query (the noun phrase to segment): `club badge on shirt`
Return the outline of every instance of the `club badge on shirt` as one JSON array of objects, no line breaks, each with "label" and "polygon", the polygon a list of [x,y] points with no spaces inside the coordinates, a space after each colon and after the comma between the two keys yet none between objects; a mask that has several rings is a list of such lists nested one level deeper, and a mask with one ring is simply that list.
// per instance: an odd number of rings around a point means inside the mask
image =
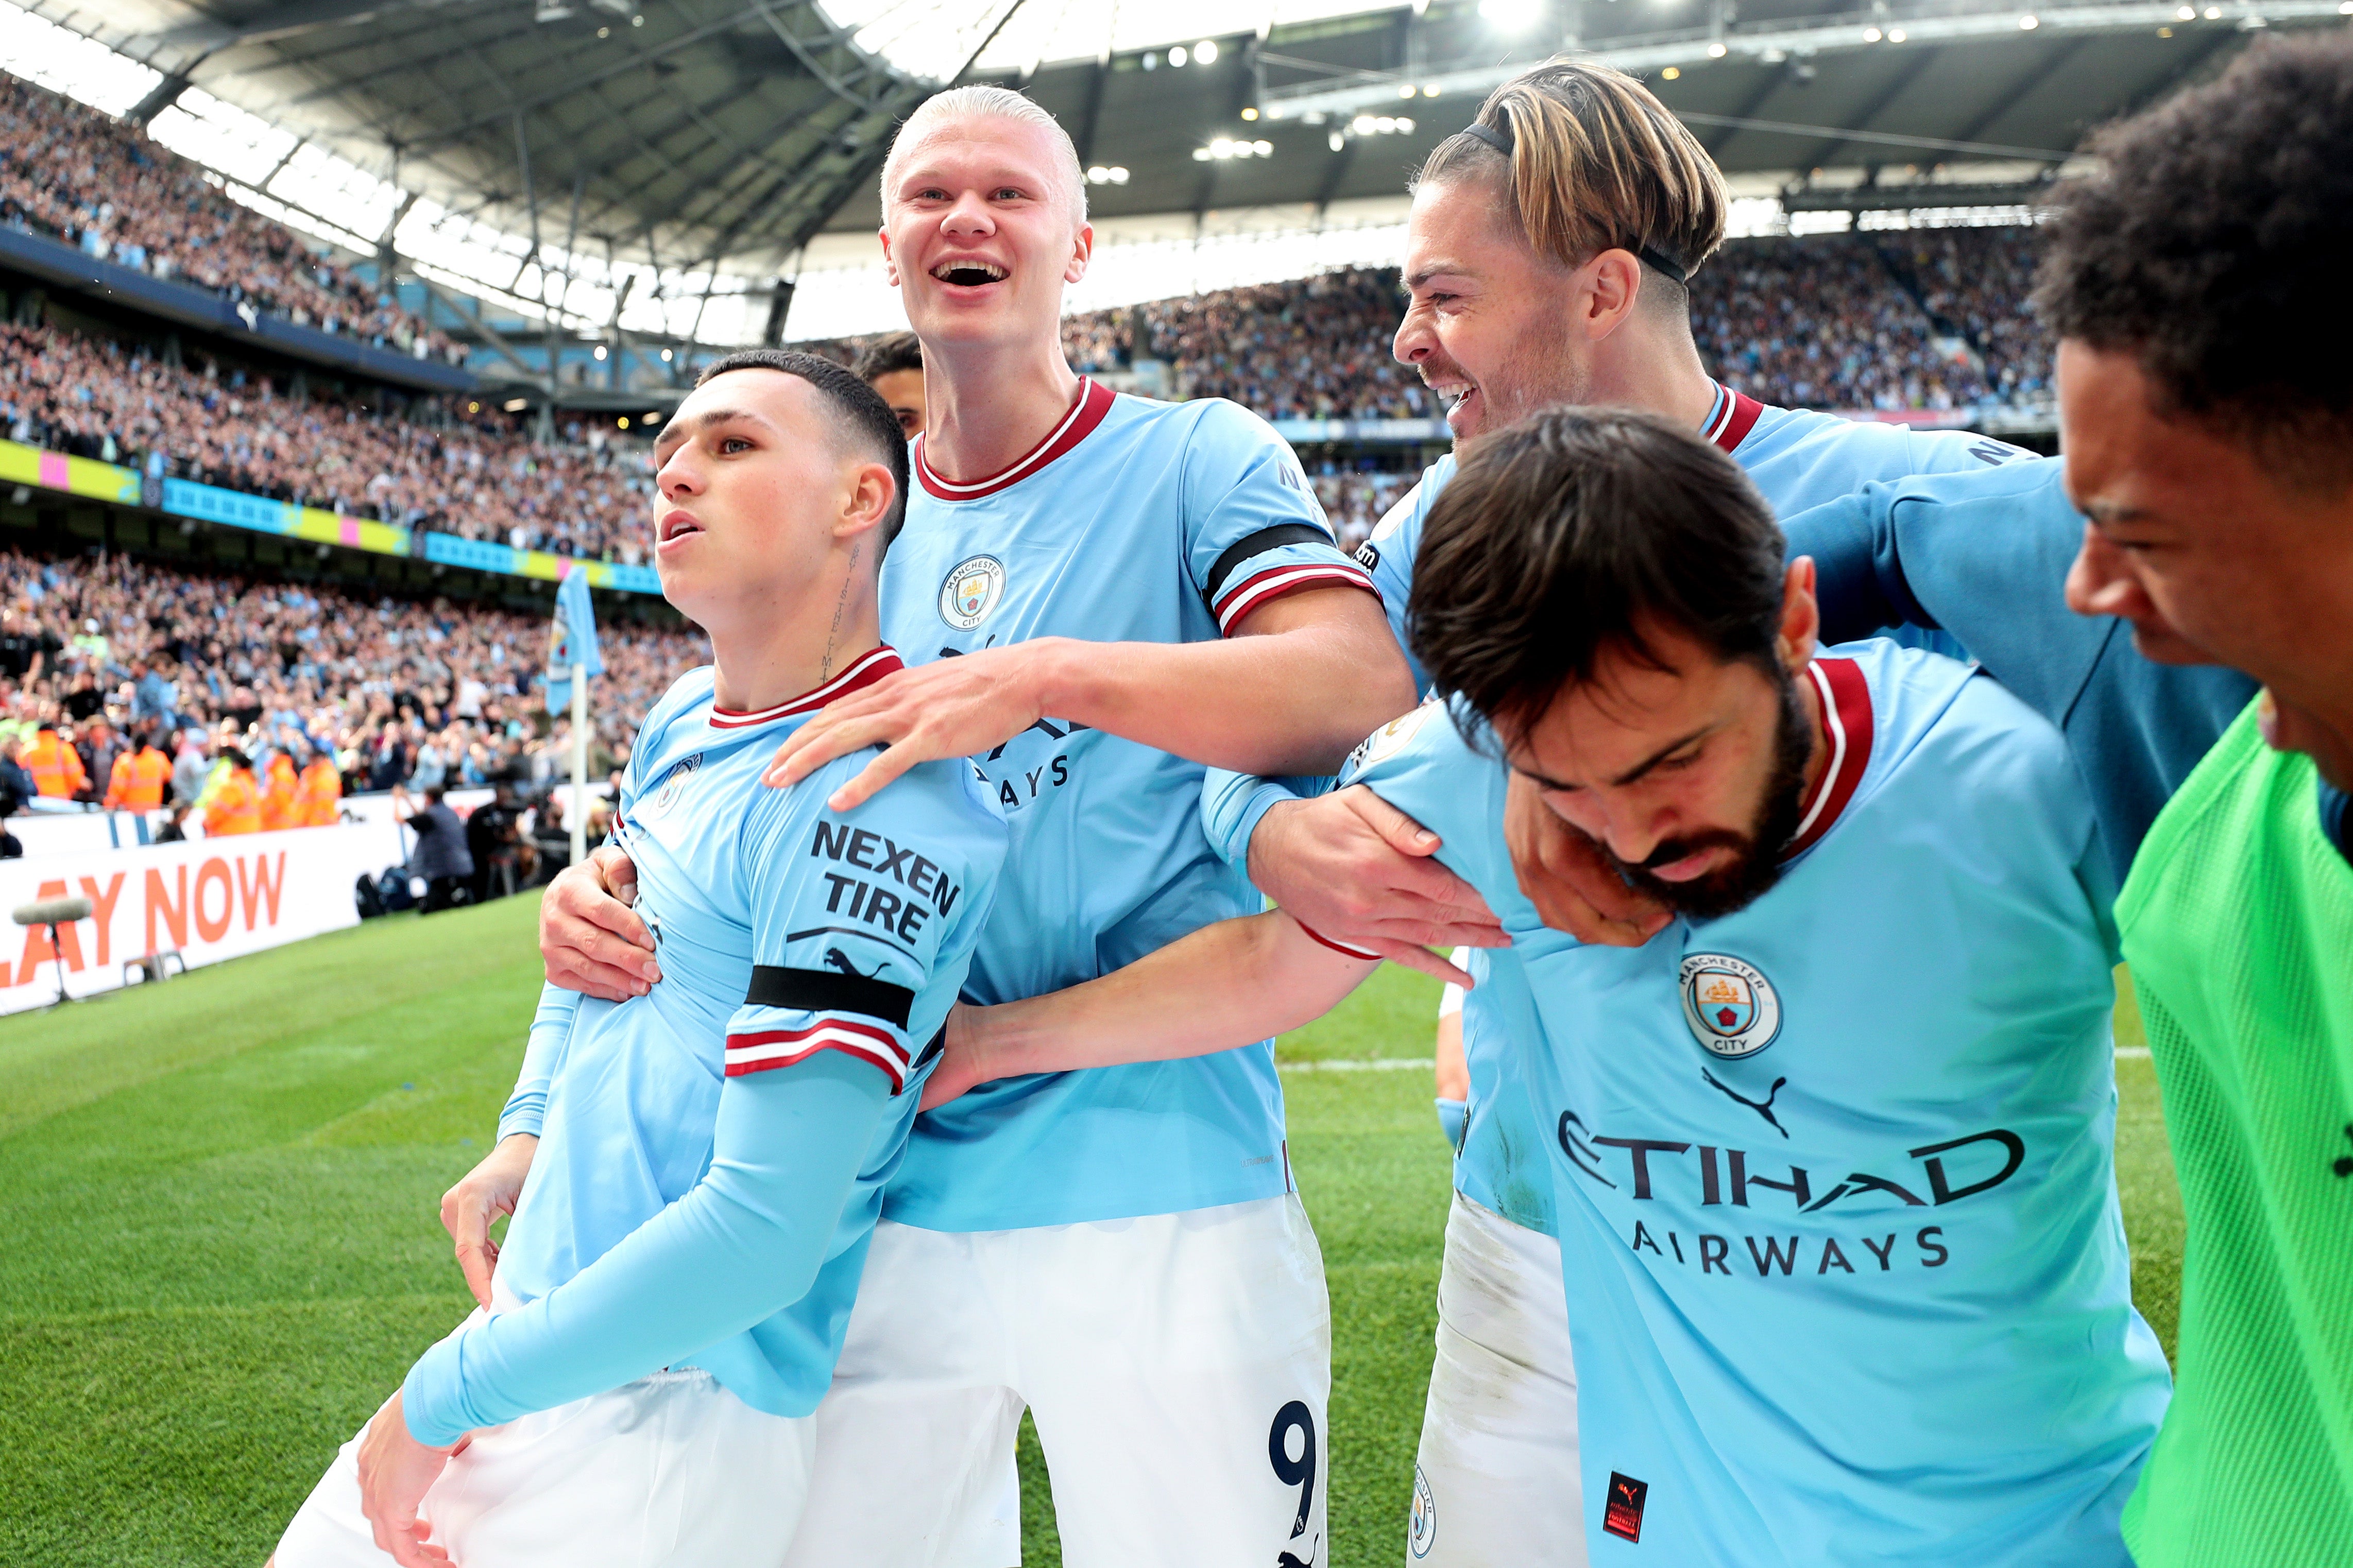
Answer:
[{"label": "club badge on shirt", "polygon": [[1006,579],[1006,568],[997,557],[984,554],[970,557],[953,567],[943,583],[939,597],[939,613],[944,622],[959,630],[970,630],[989,614],[1000,598]]},{"label": "club badge on shirt", "polygon": [[1781,1010],[1777,993],[1760,970],[1736,958],[1721,953],[1694,952],[1682,959],[1680,985],[1685,1019],[1698,1043],[1713,1056],[1737,1059],[1758,1053],[1772,1044],[1781,1026]]}]

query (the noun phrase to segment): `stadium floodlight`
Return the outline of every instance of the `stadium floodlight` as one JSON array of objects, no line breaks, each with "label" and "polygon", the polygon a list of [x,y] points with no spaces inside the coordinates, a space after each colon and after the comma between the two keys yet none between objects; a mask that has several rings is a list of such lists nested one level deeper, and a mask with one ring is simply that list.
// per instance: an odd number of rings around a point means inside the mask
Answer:
[{"label": "stadium floodlight", "polygon": [[1182,68],[1187,64],[1188,57],[1187,49],[1180,45],[1168,49],[1166,58],[1169,65],[1173,68]]},{"label": "stadium floodlight", "polygon": [[1260,118],[1260,110],[1254,106],[1245,106],[1240,111],[1240,118],[1247,121],[1254,121]]},{"label": "stadium floodlight", "polygon": [[510,413],[522,412],[528,405],[528,398],[517,397],[509,400],[502,405],[503,411]]},{"label": "stadium floodlight", "polygon": [[1906,34],[1903,28],[1890,28],[1887,34],[1887,38],[1889,42],[1900,44],[1906,41]]},{"label": "stadium floodlight", "polygon": [[1340,132],[1335,130],[1327,134],[1327,144],[1330,151],[1336,153],[1342,151],[1345,144],[1346,137]]},{"label": "stadium floodlight", "polygon": [[2018,26],[2021,30],[2029,31],[2036,29],[2039,26],[2039,19],[2034,16],[2031,14],[2020,16]]},{"label": "stadium floodlight", "polygon": [[1871,43],[1876,43],[1882,40],[1883,35],[1880,29],[1876,26],[1864,28],[1862,36],[1865,41]]},{"label": "stadium floodlight", "polygon": [[1253,152],[1260,157],[1266,157],[1271,156],[1273,151],[1272,145],[1268,142],[1261,140],[1254,142],[1250,144]]},{"label": "stadium floodlight", "polygon": [[1401,86],[1398,90],[1398,95],[1401,100],[1412,100],[1417,94],[1417,89],[1410,82]]},{"label": "stadium floodlight", "polygon": [[1710,58],[1724,58],[1728,52],[1726,47],[1722,41],[1715,41],[1709,44],[1706,51]]},{"label": "stadium floodlight", "polygon": [[1203,65],[1214,64],[1219,56],[1219,47],[1214,40],[1202,40],[1193,47],[1192,54],[1195,61]]},{"label": "stadium floodlight", "polygon": [[1439,87],[1433,84],[1423,86],[1422,94],[1427,99],[1435,99],[1440,96],[1440,90]]}]

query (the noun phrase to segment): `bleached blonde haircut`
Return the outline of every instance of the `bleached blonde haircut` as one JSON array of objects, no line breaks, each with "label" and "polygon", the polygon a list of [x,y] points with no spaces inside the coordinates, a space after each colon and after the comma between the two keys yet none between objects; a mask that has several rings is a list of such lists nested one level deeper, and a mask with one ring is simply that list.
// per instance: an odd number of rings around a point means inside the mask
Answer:
[{"label": "bleached blonde haircut", "polygon": [[880,195],[887,212],[902,150],[911,150],[936,127],[949,121],[976,118],[1003,119],[1044,128],[1060,153],[1061,176],[1073,211],[1074,224],[1083,224],[1087,217],[1086,182],[1073,142],[1053,115],[1018,91],[992,85],[970,85],[948,89],[925,100],[900,125],[881,174]]}]

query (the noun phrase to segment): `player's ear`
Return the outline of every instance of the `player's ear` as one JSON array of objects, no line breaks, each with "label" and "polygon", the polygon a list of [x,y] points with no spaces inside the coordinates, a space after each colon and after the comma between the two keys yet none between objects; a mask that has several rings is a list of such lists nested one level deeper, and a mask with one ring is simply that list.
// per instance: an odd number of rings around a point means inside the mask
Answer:
[{"label": "player's ear", "polygon": [[1817,597],[1815,563],[1810,557],[1800,556],[1789,562],[1785,572],[1784,595],[1780,623],[1776,638],[1776,651],[1784,668],[1794,673],[1801,669],[1813,658],[1821,626]]},{"label": "player's ear", "polygon": [[1065,269],[1064,277],[1066,283],[1074,284],[1082,280],[1086,274],[1091,258],[1093,236],[1092,224],[1081,223],[1074,237],[1072,256]]},{"label": "player's ear", "polygon": [[878,233],[884,257],[886,277],[889,286],[894,289],[899,288],[901,280],[899,276],[896,259],[892,250],[891,235],[886,224],[879,229]]},{"label": "player's ear", "polygon": [[1598,341],[1607,336],[1635,312],[1642,288],[1641,264],[1630,252],[1613,247],[1601,252],[1578,269],[1578,291],[1577,318],[1582,321],[1589,337]]},{"label": "player's ear", "polygon": [[890,468],[881,462],[869,461],[856,465],[846,474],[841,510],[833,531],[837,540],[846,541],[878,528],[889,515],[896,495],[895,480]]}]

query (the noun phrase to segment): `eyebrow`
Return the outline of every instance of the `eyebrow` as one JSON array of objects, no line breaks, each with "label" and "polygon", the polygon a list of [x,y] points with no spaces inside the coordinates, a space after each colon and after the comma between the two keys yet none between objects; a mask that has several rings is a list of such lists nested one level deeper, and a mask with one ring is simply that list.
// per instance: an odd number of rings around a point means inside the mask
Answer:
[{"label": "eyebrow", "polygon": [[[1637,782],[1677,752],[1709,734],[1715,727],[1711,724],[1702,726],[1662,746],[1627,771],[1604,782],[1613,786],[1621,787]],[[1515,766],[1515,770],[1543,789],[1556,791],[1575,791],[1588,786],[1553,779],[1530,768]]]},{"label": "eyebrow", "polygon": [[775,430],[774,423],[764,416],[745,409],[723,407],[681,419],[673,418],[654,444],[657,451],[673,450],[692,434],[736,420],[749,421]]},{"label": "eyebrow", "polygon": [[1432,278],[1445,276],[1477,277],[1477,273],[1466,264],[1451,261],[1444,261],[1419,269],[1404,279],[1403,286],[1409,292],[1419,289]]}]

